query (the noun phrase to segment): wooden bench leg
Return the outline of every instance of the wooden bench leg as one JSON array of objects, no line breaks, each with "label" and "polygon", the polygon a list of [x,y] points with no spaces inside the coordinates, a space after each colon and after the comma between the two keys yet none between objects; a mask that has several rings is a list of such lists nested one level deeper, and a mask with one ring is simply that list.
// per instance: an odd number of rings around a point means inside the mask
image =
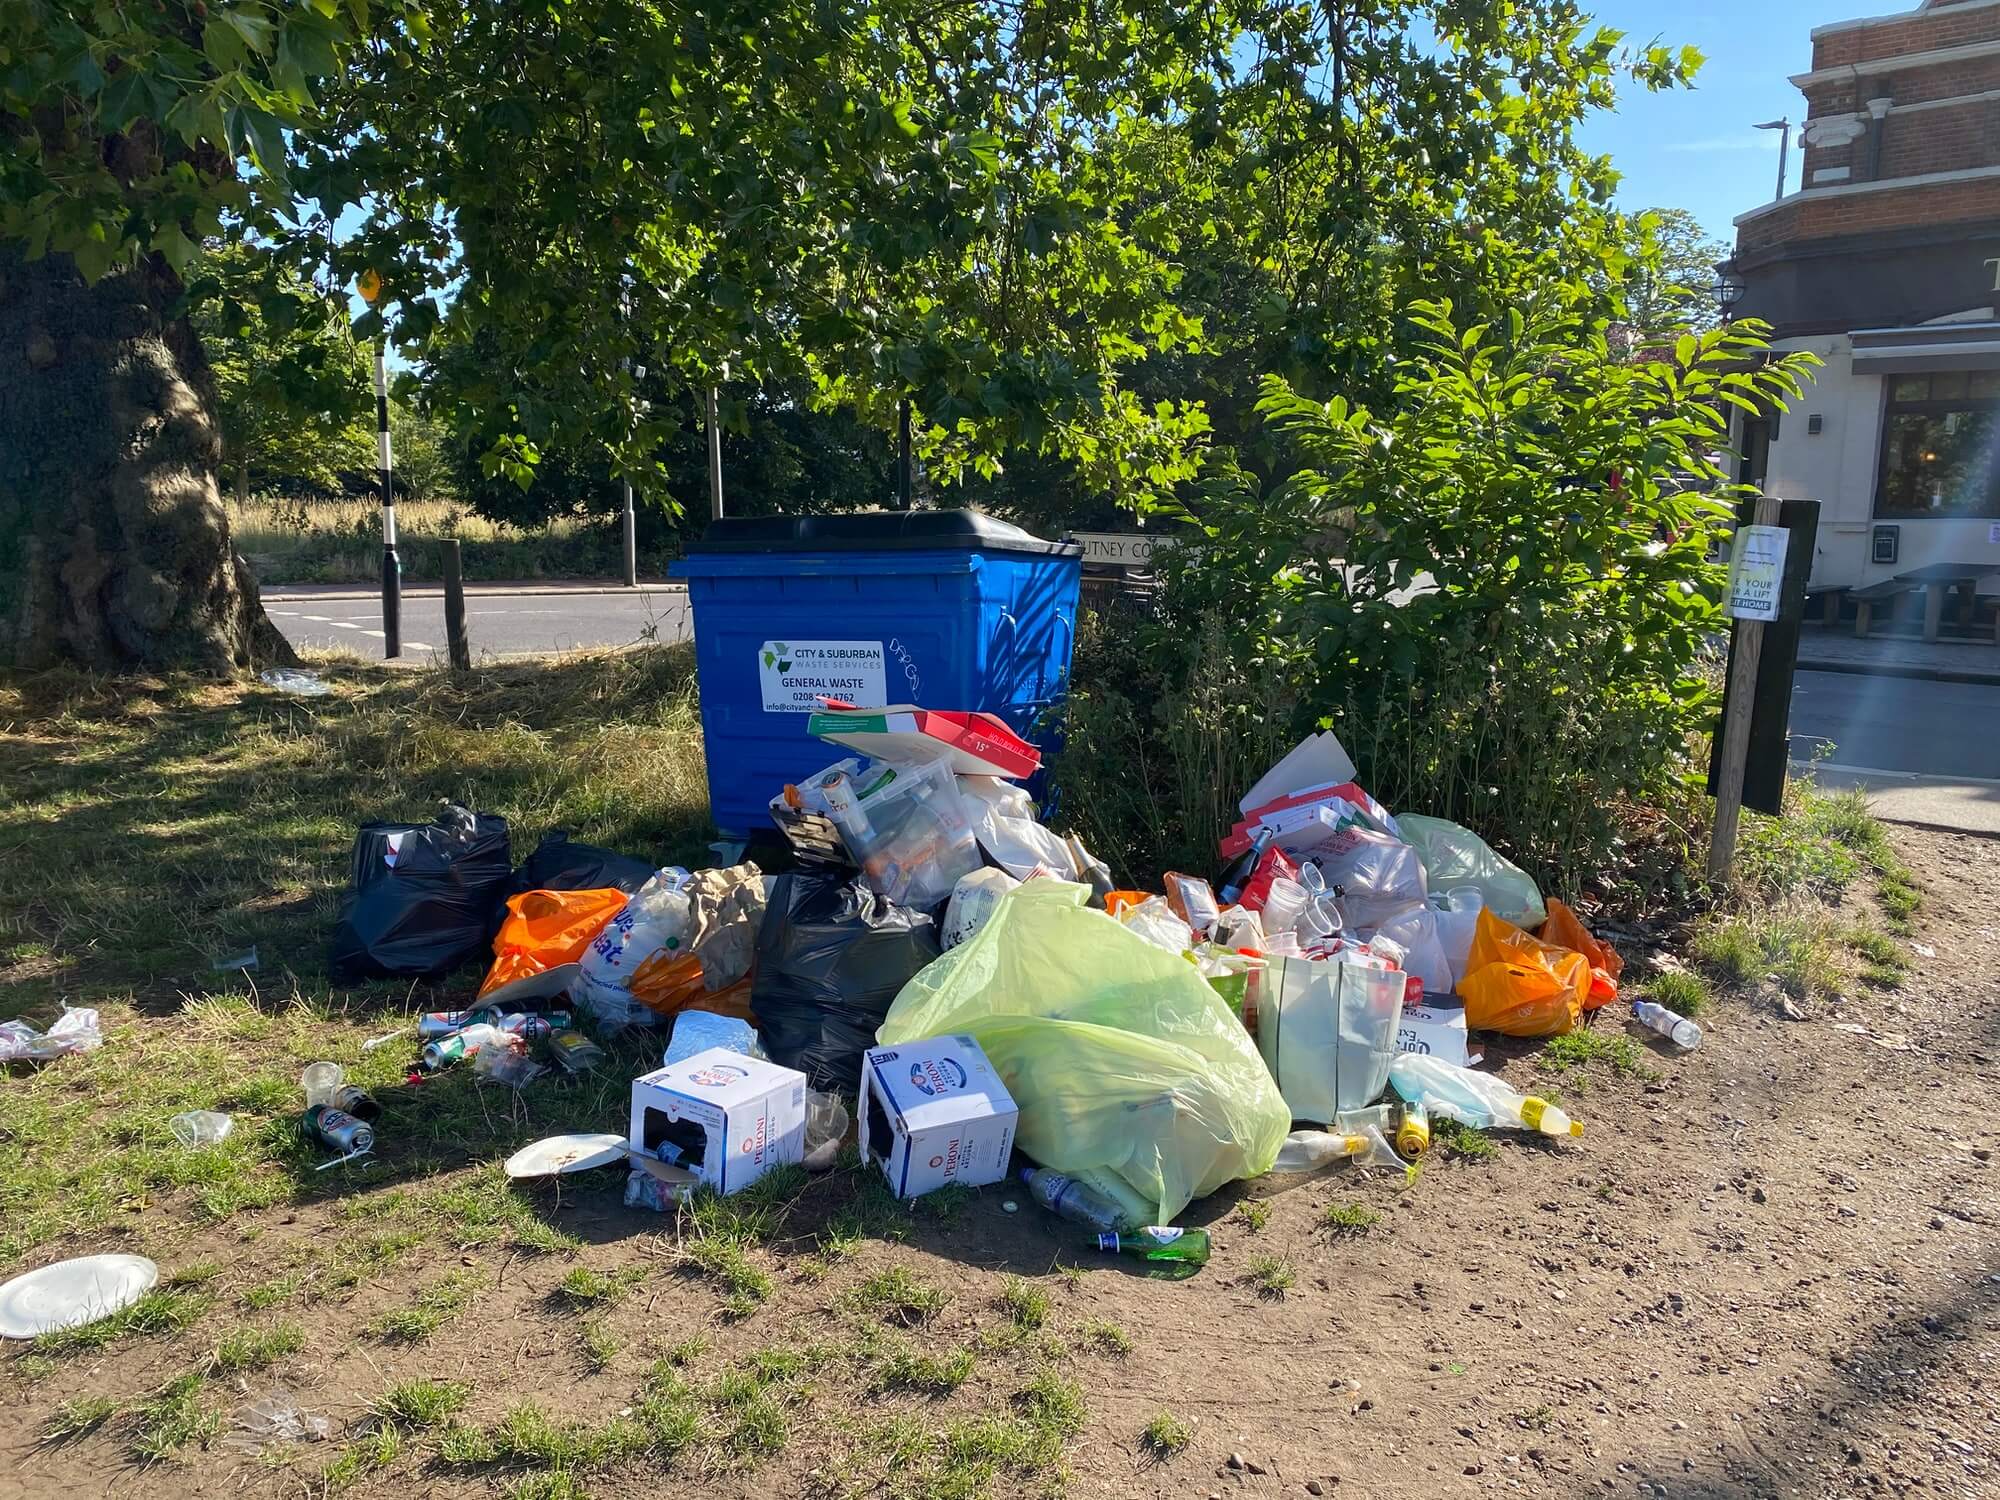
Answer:
[{"label": "wooden bench leg", "polygon": [[1865,639],[1869,637],[1873,607],[1873,600],[1864,598],[1858,600],[1856,606],[1855,633],[1856,639]]},{"label": "wooden bench leg", "polygon": [[1966,627],[1973,627],[1976,621],[1977,601],[1977,582],[1967,581],[1959,586],[1960,600],[1959,623]]},{"label": "wooden bench leg", "polygon": [[1823,624],[1829,628],[1837,627],[1840,621],[1843,599],[1845,590],[1833,589],[1826,593],[1823,603]]},{"label": "wooden bench leg", "polygon": [[1925,587],[1923,638],[1926,643],[1936,643],[1939,638],[1946,586],[1931,583]]}]

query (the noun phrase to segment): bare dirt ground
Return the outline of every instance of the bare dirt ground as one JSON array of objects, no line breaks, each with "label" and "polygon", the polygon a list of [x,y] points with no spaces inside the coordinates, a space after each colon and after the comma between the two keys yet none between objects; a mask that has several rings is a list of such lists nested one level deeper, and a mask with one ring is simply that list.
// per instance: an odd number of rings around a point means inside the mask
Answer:
[{"label": "bare dirt ground", "polygon": [[[901,1417],[917,1431],[1017,1405],[1031,1369],[1054,1367],[1081,1390],[1088,1414],[1066,1447],[1067,1493],[1080,1496],[1339,1496],[1342,1500],[1651,1494],[1689,1500],[1759,1497],[2000,1495],[2000,1129],[2000,841],[1898,829],[1893,841],[1927,891],[1902,989],[1867,991],[1793,1021],[1756,996],[1721,1000],[1695,1055],[1648,1047],[1640,1074],[1596,1069],[1549,1080],[1530,1053],[1508,1048],[1505,1077],[1552,1082],[1587,1134],[1557,1146],[1499,1137],[1492,1157],[1430,1160],[1414,1186],[1341,1170],[1249,1186],[1196,1205],[1182,1222],[1212,1225],[1215,1258],[1190,1281],[1156,1282],[1099,1262],[1019,1192],[987,1188],[945,1224],[913,1217],[901,1243],[872,1236],[830,1269],[780,1245],[756,1251],[777,1290],[751,1317],[726,1321],[713,1285],[674,1267],[671,1225],[621,1207],[614,1177],[550,1216],[585,1242],[578,1258],[424,1248],[415,1275],[374,1279],[298,1307],[306,1348],[218,1387],[254,1393],[281,1382],[352,1433],[385,1384],[425,1374],[473,1382],[465,1422],[488,1423],[526,1396],[558,1415],[599,1423],[629,1409],[647,1363],[693,1335],[707,1342],[689,1368],[717,1372],[761,1349],[813,1347],[825,1370],[865,1366],[878,1335],[930,1354],[979,1349],[975,1373],[944,1399],[824,1377],[785,1389],[790,1439],[756,1463],[717,1461],[692,1471],[630,1456],[574,1476],[592,1497],[962,1493],[950,1470],[900,1469],[879,1427]],[[0,1496],[323,1495],[330,1445],[257,1458],[196,1446],[170,1462],[141,1466],[112,1426],[59,1446],[38,1437],[59,1402],[91,1393],[127,1400],[187,1369],[215,1344],[227,1304],[299,1251],[393,1221],[393,1204],[340,1213],[333,1198],[260,1215],[254,1237],[234,1223],[147,1247],[164,1263],[222,1260],[218,1309],[180,1334],[129,1338],[38,1373],[0,1366]],[[448,1465],[418,1443],[348,1479],[350,1495],[498,1494],[521,1471]],[[421,1282],[464,1269],[485,1278],[472,1307],[428,1343],[395,1343],[362,1332]],[[617,1346],[600,1370],[578,1352],[579,1313],[552,1295],[578,1261],[632,1283],[596,1320]],[[887,1266],[904,1266],[948,1295],[944,1311],[914,1327],[854,1309],[855,1288]],[[1148,1453],[1140,1431],[1163,1407],[1191,1425],[1192,1442],[1165,1460]],[[809,1187],[793,1213],[816,1224],[848,1200],[853,1173]],[[1003,1304],[1009,1273],[1048,1292],[1050,1312],[1028,1329]],[[1358,1232],[1325,1228],[1325,1209],[1358,1203],[1381,1217]],[[1253,1278],[1258,1256],[1288,1265],[1296,1280],[1276,1296]],[[990,1494],[1040,1493],[1049,1480],[1000,1474]],[[1117,1324],[1133,1347],[1120,1354],[1095,1319]],[[1250,1199],[1270,1205],[1260,1230],[1242,1211]],[[119,1244],[48,1246],[48,1257]]]}]

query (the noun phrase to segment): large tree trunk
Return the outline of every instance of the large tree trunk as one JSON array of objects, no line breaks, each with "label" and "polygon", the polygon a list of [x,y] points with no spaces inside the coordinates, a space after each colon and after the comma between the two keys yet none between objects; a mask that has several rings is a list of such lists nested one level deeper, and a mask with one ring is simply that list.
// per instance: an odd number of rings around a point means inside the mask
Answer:
[{"label": "large tree trunk", "polygon": [[217,480],[221,449],[205,359],[187,320],[169,315],[181,286],[157,256],[87,286],[66,255],[25,262],[16,250],[0,246],[0,663],[32,668],[67,660],[102,669],[167,666],[223,675],[261,661],[294,662],[293,651],[264,614],[254,578],[231,544]]}]

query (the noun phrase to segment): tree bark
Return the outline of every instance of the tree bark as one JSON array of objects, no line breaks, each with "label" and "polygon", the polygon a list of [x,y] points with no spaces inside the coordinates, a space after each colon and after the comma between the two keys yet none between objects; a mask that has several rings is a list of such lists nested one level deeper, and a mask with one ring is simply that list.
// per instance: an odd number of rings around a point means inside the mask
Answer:
[{"label": "tree bark", "polygon": [[0,247],[0,664],[33,669],[68,661],[98,669],[173,668],[223,675],[262,662],[294,662],[292,649],[264,614],[253,575],[232,546],[217,477],[222,450],[206,362],[187,319],[170,313],[182,289],[170,268],[156,256],[88,286],[66,255],[25,261],[15,248]]}]

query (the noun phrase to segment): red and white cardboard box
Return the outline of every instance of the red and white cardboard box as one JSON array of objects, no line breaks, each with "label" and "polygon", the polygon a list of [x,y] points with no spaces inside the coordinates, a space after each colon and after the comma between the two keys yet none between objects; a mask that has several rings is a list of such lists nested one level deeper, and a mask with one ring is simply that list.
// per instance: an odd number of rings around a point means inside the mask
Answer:
[{"label": "red and white cardboard box", "polygon": [[812,714],[807,724],[809,734],[877,758],[905,762],[945,759],[957,774],[1023,778],[1033,775],[1040,767],[1040,750],[1020,737],[1000,718],[990,713],[927,710],[910,704],[879,708],[858,708],[823,699],[822,708]]},{"label": "red and white cardboard box", "polygon": [[864,1056],[858,1110],[860,1155],[879,1164],[897,1197],[910,1199],[953,1182],[972,1187],[1005,1180],[1018,1123],[1018,1110],[1000,1077],[971,1036],[953,1035],[868,1051]]}]

